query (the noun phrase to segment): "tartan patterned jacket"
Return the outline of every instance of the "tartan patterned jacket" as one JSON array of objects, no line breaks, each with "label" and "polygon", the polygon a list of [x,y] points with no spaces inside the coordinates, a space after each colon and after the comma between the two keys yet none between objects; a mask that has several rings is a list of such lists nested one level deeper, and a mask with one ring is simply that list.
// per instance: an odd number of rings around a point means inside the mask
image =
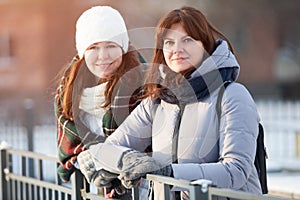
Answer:
[{"label": "tartan patterned jacket", "polygon": [[[62,114],[62,106],[64,79],[63,77],[60,85],[57,89],[54,104],[54,110],[56,119],[57,133],[57,144],[58,156],[60,163],[57,170],[59,176],[64,182],[68,182],[72,173],[76,170],[75,164],[79,153],[87,149],[90,145],[105,141],[105,138],[94,133],[88,132],[86,134],[83,141],[73,120],[65,118]],[[110,106],[110,110],[106,112],[102,119],[103,132],[107,136],[114,132],[120,123],[122,123],[129,114],[141,101],[140,97],[143,93],[142,81],[147,67],[146,65],[142,65],[137,67],[123,75],[116,86],[112,96],[112,102]]]}]

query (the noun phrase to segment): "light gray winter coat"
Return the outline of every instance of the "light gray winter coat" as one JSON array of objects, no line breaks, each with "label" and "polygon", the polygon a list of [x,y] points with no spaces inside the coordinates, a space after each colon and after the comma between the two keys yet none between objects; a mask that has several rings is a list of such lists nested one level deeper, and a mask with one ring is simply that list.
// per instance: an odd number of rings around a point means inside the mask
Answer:
[{"label": "light gray winter coat", "polygon": [[[111,144],[118,145],[142,151],[152,142],[153,153],[153,157],[163,163],[168,164],[172,163],[172,144],[174,149],[173,136],[178,117],[181,115],[178,138],[178,143],[176,146],[178,163],[172,165],[174,177],[180,179],[190,180],[205,179],[211,180],[216,187],[226,188],[260,194],[261,192],[260,185],[254,163],[256,148],[256,140],[258,133],[259,116],[257,112],[256,106],[251,96],[245,87],[241,84],[234,82],[229,84],[224,93],[221,103],[221,110],[220,127],[215,109],[219,89],[214,90],[208,97],[194,103],[188,104],[181,111],[178,105],[168,103],[161,100],[153,117],[153,101],[149,98],[143,100],[139,106],[135,109],[118,129],[106,140],[105,144]],[[237,67],[235,80],[238,77],[239,67],[234,57],[229,50],[226,42],[222,41],[215,53],[206,60],[192,75],[203,74],[215,68],[230,67],[230,66]],[[96,155],[100,160],[106,160],[111,168],[117,169],[118,158],[110,159],[110,156],[115,154],[111,153],[108,155]]]}]

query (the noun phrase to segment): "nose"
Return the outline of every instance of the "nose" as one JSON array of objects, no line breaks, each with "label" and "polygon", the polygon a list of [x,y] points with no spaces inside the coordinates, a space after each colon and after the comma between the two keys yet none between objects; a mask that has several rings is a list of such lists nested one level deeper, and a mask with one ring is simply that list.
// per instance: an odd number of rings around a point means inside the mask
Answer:
[{"label": "nose", "polygon": [[108,51],[104,48],[100,48],[102,47],[98,48],[98,59],[106,59],[108,56]]},{"label": "nose", "polygon": [[175,42],[173,47],[173,51],[172,51],[175,55],[175,53],[179,53],[183,51],[183,44],[182,46],[181,42]]}]

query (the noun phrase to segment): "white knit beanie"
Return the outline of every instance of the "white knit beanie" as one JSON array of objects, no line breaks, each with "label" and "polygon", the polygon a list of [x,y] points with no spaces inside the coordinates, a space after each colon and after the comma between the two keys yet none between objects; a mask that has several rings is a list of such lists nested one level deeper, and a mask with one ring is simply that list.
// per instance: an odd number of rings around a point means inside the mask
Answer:
[{"label": "white knit beanie", "polygon": [[77,21],[76,26],[76,47],[79,57],[82,58],[86,49],[91,45],[98,42],[110,41],[115,43],[122,47],[125,54],[128,51],[129,39],[126,26],[123,18],[119,12],[111,7],[107,6],[96,6],[89,9],[82,13],[82,14]]}]

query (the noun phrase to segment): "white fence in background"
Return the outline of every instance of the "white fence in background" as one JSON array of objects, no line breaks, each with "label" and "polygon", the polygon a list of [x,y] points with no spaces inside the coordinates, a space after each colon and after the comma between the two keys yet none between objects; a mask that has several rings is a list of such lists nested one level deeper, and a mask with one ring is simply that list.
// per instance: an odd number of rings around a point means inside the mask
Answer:
[{"label": "white fence in background", "polygon": [[257,107],[261,117],[261,121],[264,127],[265,131],[265,142],[267,149],[268,157],[267,163],[268,171],[276,171],[284,169],[290,171],[300,171],[300,105],[300,101],[270,101],[256,101]]},{"label": "white fence in background", "polygon": [[[263,100],[259,101],[256,101],[258,110],[261,117],[261,120],[265,130],[265,141],[269,158],[268,161],[275,161],[278,163],[286,163],[289,161],[300,161],[300,101],[280,101]],[[36,152],[46,154],[57,155],[56,150],[56,128],[54,124],[51,125],[35,126],[33,130],[33,150]],[[0,141],[6,141],[11,146],[16,149],[27,150],[27,145],[28,141],[26,128],[20,124],[15,123],[7,124],[0,122]],[[300,169],[300,164],[298,168]]]},{"label": "white fence in background", "polygon": [[[53,123],[52,125],[47,124],[49,125],[44,125],[34,126],[33,133],[33,151],[36,152],[40,153],[53,155],[57,155],[56,146],[57,142],[56,141],[56,127]],[[28,145],[27,147],[28,141],[27,130],[24,126],[19,123],[6,124],[0,122],[0,142],[1,142],[5,141],[9,146],[15,149],[26,150],[28,150]]]}]

